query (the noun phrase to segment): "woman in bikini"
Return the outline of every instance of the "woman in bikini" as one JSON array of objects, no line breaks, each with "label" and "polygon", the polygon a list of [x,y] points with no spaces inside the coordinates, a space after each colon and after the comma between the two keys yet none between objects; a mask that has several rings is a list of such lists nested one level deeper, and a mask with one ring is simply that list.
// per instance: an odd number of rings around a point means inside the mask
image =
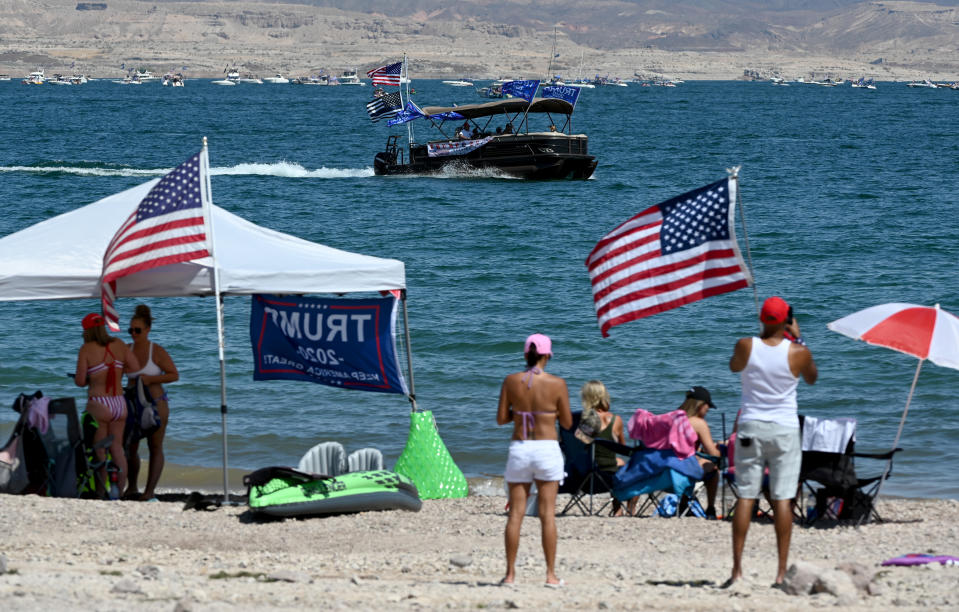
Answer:
[{"label": "woman in bikini", "polygon": [[498,425],[513,424],[513,433],[504,477],[509,487],[509,512],[505,535],[507,571],[500,584],[512,584],[515,579],[515,565],[520,537],[520,532],[531,484],[535,481],[538,489],[538,515],[541,521],[542,541],[546,563],[546,585],[555,588],[564,584],[555,574],[555,560],[557,537],[555,518],[555,503],[560,482],[564,475],[564,461],[559,446],[556,428],[557,420],[564,429],[572,426],[567,385],[563,379],[546,373],[544,369],[552,354],[550,338],[541,334],[532,334],[525,342],[526,371],[508,375],[502,385],[497,414]]},{"label": "woman in bikini", "polygon": [[[84,343],[78,353],[77,364],[74,376],[76,385],[81,387],[88,386],[87,412],[95,418],[98,426],[93,439],[94,445],[109,435],[113,436],[110,448],[112,459],[118,469],[118,487],[121,492],[125,488],[127,476],[127,461],[122,445],[127,412],[121,381],[124,370],[138,370],[139,366],[136,358],[122,341],[107,334],[104,317],[95,313],[89,313],[82,321]],[[106,453],[102,448],[96,451],[97,461],[103,461]],[[102,480],[106,482],[106,469],[104,465],[101,472]]]},{"label": "woman in bikini", "polygon": [[140,377],[153,398],[160,417],[160,427],[148,437],[149,460],[146,486],[142,495],[138,493],[137,486],[140,463],[138,452],[139,440],[132,441],[128,449],[130,475],[129,486],[124,494],[124,498],[137,498],[143,501],[153,499],[157,485],[165,463],[165,457],[162,446],[169,415],[168,397],[162,385],[177,381],[179,377],[175,364],[165,349],[161,346],[150,341],[149,336],[153,320],[149,306],[140,303],[136,308],[128,330],[134,340],[129,346],[139,363],[144,364],[142,368],[127,374],[130,380]]}]

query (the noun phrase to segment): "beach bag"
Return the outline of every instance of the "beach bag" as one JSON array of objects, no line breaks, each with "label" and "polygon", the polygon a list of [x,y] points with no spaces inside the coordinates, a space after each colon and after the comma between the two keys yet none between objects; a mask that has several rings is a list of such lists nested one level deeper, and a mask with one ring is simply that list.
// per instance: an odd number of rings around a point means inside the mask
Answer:
[{"label": "beach bag", "polygon": [[136,377],[125,390],[125,397],[127,405],[127,421],[124,433],[124,446],[150,436],[160,427],[161,421],[156,405],[147,387],[142,381],[142,377]]},{"label": "beach bag", "polygon": [[662,498],[657,507],[656,514],[661,517],[674,517],[677,513],[679,502],[679,496],[672,494],[667,494]]},{"label": "beach bag", "polygon": [[578,426],[574,434],[577,439],[587,445],[592,444],[596,434],[602,430],[602,421],[600,416],[595,410],[589,409],[584,409]]},{"label": "beach bag", "polygon": [[20,433],[15,431],[8,443],[0,452],[0,493],[19,494],[28,486],[29,479],[24,456],[23,446]]}]

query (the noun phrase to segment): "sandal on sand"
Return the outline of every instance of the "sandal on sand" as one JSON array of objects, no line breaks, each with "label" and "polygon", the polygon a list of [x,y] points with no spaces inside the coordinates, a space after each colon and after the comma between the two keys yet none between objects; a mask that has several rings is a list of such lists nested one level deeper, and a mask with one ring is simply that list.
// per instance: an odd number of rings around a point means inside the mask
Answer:
[{"label": "sandal on sand", "polygon": [[561,579],[558,583],[545,583],[545,587],[554,589],[558,589],[562,588],[566,586],[565,580]]},{"label": "sandal on sand", "polygon": [[496,586],[503,587],[511,588],[515,587],[515,582],[510,581],[509,583],[505,577],[495,584],[498,585]]}]

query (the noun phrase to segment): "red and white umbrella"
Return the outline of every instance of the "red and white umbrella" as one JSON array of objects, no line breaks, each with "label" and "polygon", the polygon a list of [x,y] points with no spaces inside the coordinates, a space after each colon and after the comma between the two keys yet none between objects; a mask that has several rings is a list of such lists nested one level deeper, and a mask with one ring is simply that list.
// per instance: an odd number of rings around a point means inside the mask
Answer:
[{"label": "red and white umbrella", "polygon": [[[959,370],[959,318],[941,309],[938,304],[932,307],[903,303],[889,303],[868,308],[829,323],[827,327],[831,330],[868,343],[888,348],[914,356],[919,360],[892,449],[897,447],[922,365],[927,359],[939,365]],[[889,467],[888,462],[879,487],[887,476]]]}]

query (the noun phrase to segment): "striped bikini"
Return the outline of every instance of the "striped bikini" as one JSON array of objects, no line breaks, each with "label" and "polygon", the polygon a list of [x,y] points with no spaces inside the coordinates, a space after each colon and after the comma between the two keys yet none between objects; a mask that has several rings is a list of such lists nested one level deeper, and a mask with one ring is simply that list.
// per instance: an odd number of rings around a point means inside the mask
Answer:
[{"label": "striped bikini", "polygon": [[[123,395],[116,395],[117,391],[117,379],[112,370],[115,368],[119,370],[121,374],[124,367],[124,362],[115,358],[110,349],[109,345],[107,345],[104,356],[103,361],[87,370],[88,376],[105,370],[109,370],[106,385],[106,392],[110,395],[102,396],[89,396],[88,399],[104,405],[109,409],[111,417],[111,421],[120,421],[124,416],[126,405],[126,401]],[[112,362],[108,364],[106,362],[107,356],[113,358]]]}]

